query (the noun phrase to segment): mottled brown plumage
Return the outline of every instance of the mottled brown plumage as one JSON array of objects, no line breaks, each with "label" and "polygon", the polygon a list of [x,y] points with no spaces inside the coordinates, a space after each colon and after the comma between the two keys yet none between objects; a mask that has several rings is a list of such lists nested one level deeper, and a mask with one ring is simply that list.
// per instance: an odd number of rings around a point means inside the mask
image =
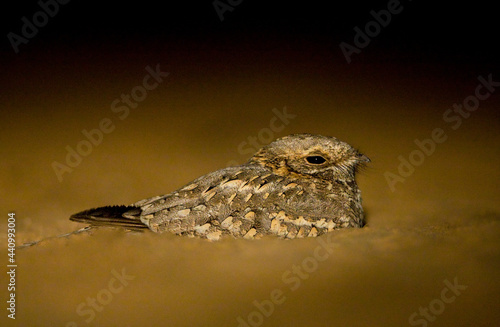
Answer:
[{"label": "mottled brown plumage", "polygon": [[287,238],[313,237],[339,228],[364,226],[364,217],[360,191],[355,180],[355,174],[360,166],[370,160],[346,143],[332,137],[308,134],[297,134],[281,138],[262,148],[245,164],[216,171],[203,176],[172,193],[139,201],[129,206],[104,207],[88,210],[71,216],[71,220],[98,225],[112,225],[130,228],[148,228],[156,233],[169,232],[181,235],[197,236],[215,240],[227,235],[235,237],[257,238],[267,234]]}]

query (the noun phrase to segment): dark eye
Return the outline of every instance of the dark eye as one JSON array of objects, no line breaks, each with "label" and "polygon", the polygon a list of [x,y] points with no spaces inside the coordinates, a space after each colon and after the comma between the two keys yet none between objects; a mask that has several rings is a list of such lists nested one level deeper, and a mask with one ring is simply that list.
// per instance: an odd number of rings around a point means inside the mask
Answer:
[{"label": "dark eye", "polygon": [[306,159],[308,163],[315,164],[322,164],[327,161],[326,160],[326,159],[321,156],[308,156]]}]

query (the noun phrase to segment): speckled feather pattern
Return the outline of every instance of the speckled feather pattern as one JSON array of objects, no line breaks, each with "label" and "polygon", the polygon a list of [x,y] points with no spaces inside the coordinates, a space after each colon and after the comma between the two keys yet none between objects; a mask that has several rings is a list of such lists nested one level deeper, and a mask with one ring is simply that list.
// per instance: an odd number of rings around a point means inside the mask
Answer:
[{"label": "speckled feather pattern", "polygon": [[281,138],[258,151],[248,162],[240,166],[226,168],[205,175],[171,193],[139,201],[127,207],[105,207],[88,210],[72,216],[72,220],[98,225],[112,225],[115,216],[115,225],[127,226],[142,225],[157,233],[169,232],[175,234],[206,238],[210,240],[216,240],[226,236],[246,238],[258,238],[268,234],[284,238],[314,237],[336,229],[350,227],[361,227],[365,224],[360,192],[355,179],[355,175],[360,165],[364,165],[369,159],[346,143],[332,137],[308,134],[297,134]]}]

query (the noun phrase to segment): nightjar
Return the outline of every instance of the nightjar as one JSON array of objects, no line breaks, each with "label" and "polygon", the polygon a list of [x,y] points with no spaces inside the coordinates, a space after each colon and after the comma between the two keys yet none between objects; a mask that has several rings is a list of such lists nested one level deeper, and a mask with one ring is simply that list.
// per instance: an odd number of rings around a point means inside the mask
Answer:
[{"label": "nightjar", "polygon": [[205,175],[171,193],[142,200],[127,206],[108,206],[84,211],[70,216],[71,221],[83,222],[95,226],[119,226],[131,229],[147,228],[158,233],[168,232],[180,235],[194,236],[215,240],[225,236],[248,238],[258,238],[268,234],[284,238],[314,237],[336,229],[350,227],[363,227],[364,221],[361,194],[355,179],[356,171],[371,160],[348,144],[333,137],[308,134],[295,134],[278,139],[261,149],[243,165],[225,168]]}]

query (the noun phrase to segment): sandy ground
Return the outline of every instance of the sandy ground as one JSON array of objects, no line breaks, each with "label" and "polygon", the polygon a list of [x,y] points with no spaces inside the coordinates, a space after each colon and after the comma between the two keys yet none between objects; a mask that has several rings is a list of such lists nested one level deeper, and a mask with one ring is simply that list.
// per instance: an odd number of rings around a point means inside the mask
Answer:
[{"label": "sandy ground", "polygon": [[[272,239],[253,241],[230,239],[215,243],[166,235],[126,233],[108,229],[46,241],[32,247],[16,250],[16,320],[7,319],[5,308],[0,318],[1,326],[425,326],[495,326],[500,320],[500,203],[498,199],[500,122],[498,88],[459,124],[444,120],[442,114],[474,93],[481,76],[487,78],[491,68],[397,62],[385,57],[352,65],[330,59],[328,52],[305,53],[289,49],[269,50],[264,58],[259,49],[210,53],[173,49],[148,55],[88,52],[66,48],[57,58],[58,65],[52,64],[53,52],[17,64],[15,74],[9,71],[2,86],[9,96],[3,97],[1,139],[0,200],[2,204],[1,244],[6,244],[7,212],[15,212],[18,244],[72,231],[83,226],[69,221],[70,214],[92,207],[111,204],[127,204],[151,196],[167,193],[210,171],[247,160],[254,146],[241,143],[254,136],[260,145],[287,134],[306,132],[335,136],[357,147],[373,161],[358,177],[369,222],[364,229],[338,231],[320,238],[288,241]],[[119,113],[111,110],[113,101],[142,83],[146,65],[171,73],[122,120]],[[98,128],[102,119],[109,119],[115,127],[74,167],[59,180],[53,166],[55,161],[65,165],[68,146],[74,149],[86,138],[82,131]],[[414,172],[398,173],[399,155],[406,159],[418,148],[415,142],[431,138],[434,129],[442,130],[434,149],[429,145],[429,155],[413,156]],[[270,120],[285,108],[292,117],[273,132],[270,128]],[[3,306],[8,300],[6,273],[0,277]],[[400,177],[391,190],[386,176],[389,172]],[[0,256],[5,264],[8,256],[3,245]]]}]

